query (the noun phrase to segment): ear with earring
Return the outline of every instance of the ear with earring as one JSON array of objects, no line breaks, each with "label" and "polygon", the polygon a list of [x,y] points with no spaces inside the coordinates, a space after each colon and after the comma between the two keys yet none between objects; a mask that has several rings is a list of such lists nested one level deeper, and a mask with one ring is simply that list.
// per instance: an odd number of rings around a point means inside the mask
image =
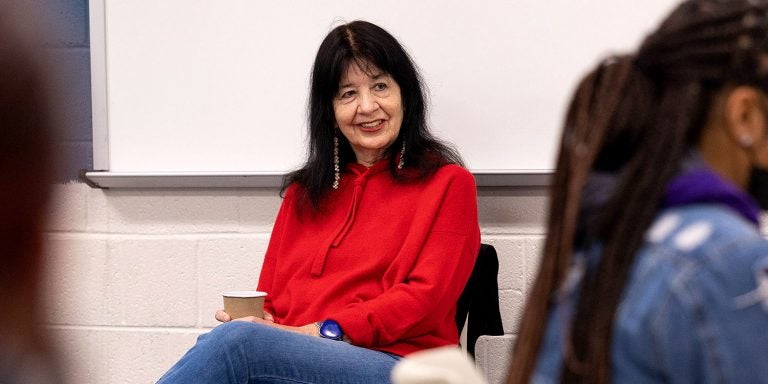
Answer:
[{"label": "ear with earring", "polygon": [[339,143],[338,135],[336,129],[334,129],[334,134],[333,141],[334,145],[333,150],[334,177],[334,179],[332,186],[333,189],[338,190],[339,186],[340,176]]}]

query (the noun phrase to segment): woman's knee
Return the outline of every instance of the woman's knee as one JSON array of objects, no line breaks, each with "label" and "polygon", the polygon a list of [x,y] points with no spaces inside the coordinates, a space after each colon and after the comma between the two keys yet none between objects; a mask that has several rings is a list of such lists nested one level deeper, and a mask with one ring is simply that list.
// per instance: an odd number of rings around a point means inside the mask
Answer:
[{"label": "woman's knee", "polygon": [[241,321],[228,321],[230,322],[223,323],[213,329],[210,334],[216,334],[218,338],[226,339],[241,340],[246,337],[253,337],[253,335],[259,333],[259,329],[263,327],[253,323]]},{"label": "woman's knee", "polygon": [[206,335],[206,343],[212,343],[224,348],[229,347],[241,346],[252,342],[260,338],[259,334],[262,333],[264,326],[252,323],[239,321],[231,321],[219,325]]}]

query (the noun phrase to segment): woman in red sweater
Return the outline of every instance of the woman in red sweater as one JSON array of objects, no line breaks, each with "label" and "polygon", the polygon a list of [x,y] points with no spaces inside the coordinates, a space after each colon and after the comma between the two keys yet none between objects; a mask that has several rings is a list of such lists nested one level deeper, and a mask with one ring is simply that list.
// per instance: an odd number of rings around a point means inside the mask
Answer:
[{"label": "woman in red sweater", "polygon": [[338,383],[388,383],[391,369],[400,357],[415,351],[459,343],[454,314],[456,303],[470,275],[480,244],[474,178],[461,164],[458,154],[429,133],[426,121],[426,104],[421,79],[412,60],[393,36],[372,23],[357,21],[333,29],[321,44],[313,66],[309,104],[309,151],[305,166],[285,177],[284,200],[277,217],[257,288],[268,293],[264,318],[233,319],[221,310],[215,316],[224,323],[203,337],[160,381],[164,383],[259,383],[263,382]]}]

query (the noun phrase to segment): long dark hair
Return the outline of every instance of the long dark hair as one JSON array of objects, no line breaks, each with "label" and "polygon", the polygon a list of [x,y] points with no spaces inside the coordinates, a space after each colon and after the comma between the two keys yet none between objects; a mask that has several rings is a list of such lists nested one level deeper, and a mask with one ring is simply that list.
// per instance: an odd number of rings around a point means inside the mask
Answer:
[{"label": "long dark hair", "polygon": [[576,237],[584,228],[577,228],[583,186],[593,171],[612,172],[619,178],[618,185],[606,204],[590,233],[604,245],[599,264],[584,277],[575,314],[571,322],[560,379],[564,383],[607,383],[611,377],[611,344],[614,318],[635,255],[642,244],[644,234],[658,210],[667,184],[676,174],[685,153],[697,143],[715,93],[729,85],[754,85],[766,90],[765,66],[759,63],[766,50],[767,2],[763,0],[690,0],[681,4],[642,45],[635,55],[608,58],[582,80],[574,94],[564,124],[557,167],[552,186],[547,237],[538,276],[525,309],[509,372],[508,383],[528,383],[535,367],[554,293],[562,284],[569,267]]},{"label": "long dark hair", "polygon": [[[427,125],[427,106],[423,82],[417,68],[408,54],[394,37],[382,28],[366,21],[356,21],[334,28],[322,42],[317,53],[312,70],[308,112],[309,138],[307,160],[301,168],[286,175],[281,193],[293,182],[304,187],[308,201],[316,208],[332,187],[334,168],[333,160],[334,116],[333,100],[338,91],[341,77],[350,65],[356,64],[365,69],[373,65],[391,76],[400,87],[404,114],[399,134],[395,141],[386,151],[385,155],[389,160],[389,171],[398,180],[422,179],[432,174],[441,166],[447,163],[462,164],[461,158],[453,148],[431,135]],[[346,138],[339,133],[339,154],[341,171],[347,163],[356,161],[354,153]],[[397,170],[397,154],[404,142],[406,147],[405,166],[407,173]]]}]

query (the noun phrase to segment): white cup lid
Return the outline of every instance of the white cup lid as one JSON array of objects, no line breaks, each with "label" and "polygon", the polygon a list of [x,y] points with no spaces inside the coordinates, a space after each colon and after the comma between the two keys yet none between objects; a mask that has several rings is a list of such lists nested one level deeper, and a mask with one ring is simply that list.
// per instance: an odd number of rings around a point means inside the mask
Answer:
[{"label": "white cup lid", "polygon": [[265,296],[268,294],[265,292],[249,290],[239,290],[237,291],[231,291],[223,292],[222,295],[226,297],[246,298],[255,297],[260,297]]}]

